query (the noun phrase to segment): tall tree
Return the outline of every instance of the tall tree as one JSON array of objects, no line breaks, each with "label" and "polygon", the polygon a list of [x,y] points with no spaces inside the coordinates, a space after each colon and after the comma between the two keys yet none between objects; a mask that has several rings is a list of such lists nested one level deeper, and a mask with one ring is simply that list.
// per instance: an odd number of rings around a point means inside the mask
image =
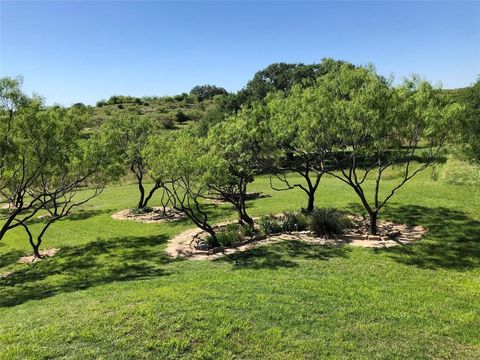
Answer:
[{"label": "tall tree", "polygon": [[228,93],[224,88],[215,86],[216,85],[198,85],[194,87],[190,90],[190,95],[193,95],[197,97],[199,101],[210,100],[214,98],[215,96],[220,95],[227,95]]},{"label": "tall tree", "polygon": [[[376,234],[378,213],[385,205],[407,182],[434,162],[442,152],[451,134],[451,130],[462,113],[462,108],[457,104],[448,104],[438,89],[433,88],[429,83],[416,79],[406,80],[400,87],[393,87],[390,82],[375,73],[372,69],[364,68],[352,69],[344,67],[337,73],[328,74],[318,80],[317,85],[326,101],[324,111],[329,114],[329,134],[335,140],[338,151],[332,159],[337,165],[337,171],[329,171],[329,173],[351,187],[359,197],[370,218],[370,229],[372,234]],[[381,186],[386,170],[395,166],[397,172],[401,173],[396,183],[390,182],[389,187],[381,192]],[[367,194],[365,183],[367,179],[373,181],[372,201]]]}]

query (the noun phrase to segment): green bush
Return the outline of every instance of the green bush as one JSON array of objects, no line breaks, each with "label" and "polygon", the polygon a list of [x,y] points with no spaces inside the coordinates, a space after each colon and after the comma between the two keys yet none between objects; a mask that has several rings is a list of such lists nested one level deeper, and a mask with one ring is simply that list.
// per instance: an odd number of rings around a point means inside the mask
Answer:
[{"label": "green bush", "polygon": [[238,243],[244,240],[242,230],[238,224],[228,224],[226,227],[217,232],[217,239],[220,244],[225,247],[234,247]]},{"label": "green bush", "polygon": [[175,123],[173,119],[170,117],[168,116],[161,119],[160,120],[161,125],[166,129],[174,129],[175,127]]},{"label": "green bush", "polygon": [[186,122],[191,119],[182,111],[180,110],[177,110],[175,114],[175,120],[180,124],[182,124]]},{"label": "green bush", "polygon": [[257,233],[256,229],[252,226],[246,225],[248,226],[242,227],[242,234],[247,237],[252,237],[256,235]]},{"label": "green bush", "polygon": [[448,159],[444,166],[443,172],[443,176],[444,181],[450,184],[457,185],[480,185],[480,166],[464,161],[458,159],[452,156],[448,158]]},{"label": "green bush", "polygon": [[263,234],[267,235],[280,232],[282,229],[281,225],[280,225],[275,217],[270,215],[266,215],[268,216],[262,216],[259,220],[259,225],[261,230]]},{"label": "green bush", "polygon": [[282,231],[290,232],[293,231],[301,231],[306,229],[308,224],[305,215],[300,214],[292,212],[288,212],[284,213],[281,219],[281,223],[280,223]]},{"label": "green bush", "polygon": [[315,208],[308,216],[309,222],[309,226],[311,231],[318,235],[340,234],[347,228],[351,227],[351,223],[349,219],[342,213],[335,209],[323,208]]},{"label": "green bush", "polygon": [[153,208],[147,206],[147,207],[142,208],[138,207],[133,208],[131,211],[131,213],[135,215],[139,215],[149,213],[153,211]]}]

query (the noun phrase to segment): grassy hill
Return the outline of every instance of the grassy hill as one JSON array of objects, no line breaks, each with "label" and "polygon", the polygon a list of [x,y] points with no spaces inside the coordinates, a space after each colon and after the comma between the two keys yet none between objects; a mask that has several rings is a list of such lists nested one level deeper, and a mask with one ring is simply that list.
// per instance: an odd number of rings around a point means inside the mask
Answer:
[{"label": "grassy hill", "polygon": [[[112,116],[124,115],[143,116],[151,118],[166,128],[171,128],[174,126],[183,125],[189,122],[197,121],[202,118],[205,113],[212,104],[212,99],[207,99],[200,101],[197,97],[187,94],[181,94],[176,96],[154,97],[146,97],[138,98],[126,96],[112,96],[109,100],[97,102],[96,106],[91,107],[92,113],[92,127],[98,127],[108,118]],[[182,116],[183,121],[179,121],[178,116]]]}]

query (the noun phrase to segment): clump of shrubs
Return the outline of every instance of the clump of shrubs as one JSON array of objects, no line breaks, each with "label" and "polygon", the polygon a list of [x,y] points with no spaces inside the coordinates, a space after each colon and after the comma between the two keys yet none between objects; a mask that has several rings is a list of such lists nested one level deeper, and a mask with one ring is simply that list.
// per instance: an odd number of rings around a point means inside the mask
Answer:
[{"label": "clump of shrubs", "polygon": [[[231,224],[227,225],[219,230],[216,234],[217,240],[221,246],[228,247],[235,247],[239,243],[244,241],[245,237],[243,227],[237,224]],[[212,241],[211,237],[207,237],[206,241],[209,246],[212,247]]]},{"label": "clump of shrubs", "polygon": [[322,236],[336,234],[340,234],[347,229],[352,227],[352,224],[350,220],[346,215],[339,211],[335,209],[329,208],[316,208],[307,214],[308,220],[308,224],[311,231],[316,235]]}]

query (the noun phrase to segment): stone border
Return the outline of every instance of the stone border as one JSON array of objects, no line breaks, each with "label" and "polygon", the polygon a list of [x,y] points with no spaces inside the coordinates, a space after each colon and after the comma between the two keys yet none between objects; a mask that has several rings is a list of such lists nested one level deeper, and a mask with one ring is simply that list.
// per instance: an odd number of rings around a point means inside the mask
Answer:
[{"label": "stone border", "polygon": [[[198,228],[188,230],[170,239],[167,246],[166,253],[173,258],[180,258],[194,260],[211,260],[219,257],[249,250],[257,246],[276,243],[283,241],[295,240],[305,242],[309,244],[326,245],[348,245],[360,247],[377,248],[385,248],[402,245],[410,244],[421,239],[428,230],[421,226],[412,226],[384,221],[379,221],[379,229],[383,229],[387,228],[389,232],[383,235],[372,235],[363,233],[359,233],[359,229],[352,229],[344,234],[335,236],[330,238],[316,236],[309,231],[304,231],[272,234],[268,236],[262,235],[253,237],[239,244],[234,248],[229,248],[219,247],[207,251],[195,249],[194,244],[195,241],[205,235],[204,231]],[[221,227],[231,223],[236,223],[234,221],[218,224],[214,227]]]}]

